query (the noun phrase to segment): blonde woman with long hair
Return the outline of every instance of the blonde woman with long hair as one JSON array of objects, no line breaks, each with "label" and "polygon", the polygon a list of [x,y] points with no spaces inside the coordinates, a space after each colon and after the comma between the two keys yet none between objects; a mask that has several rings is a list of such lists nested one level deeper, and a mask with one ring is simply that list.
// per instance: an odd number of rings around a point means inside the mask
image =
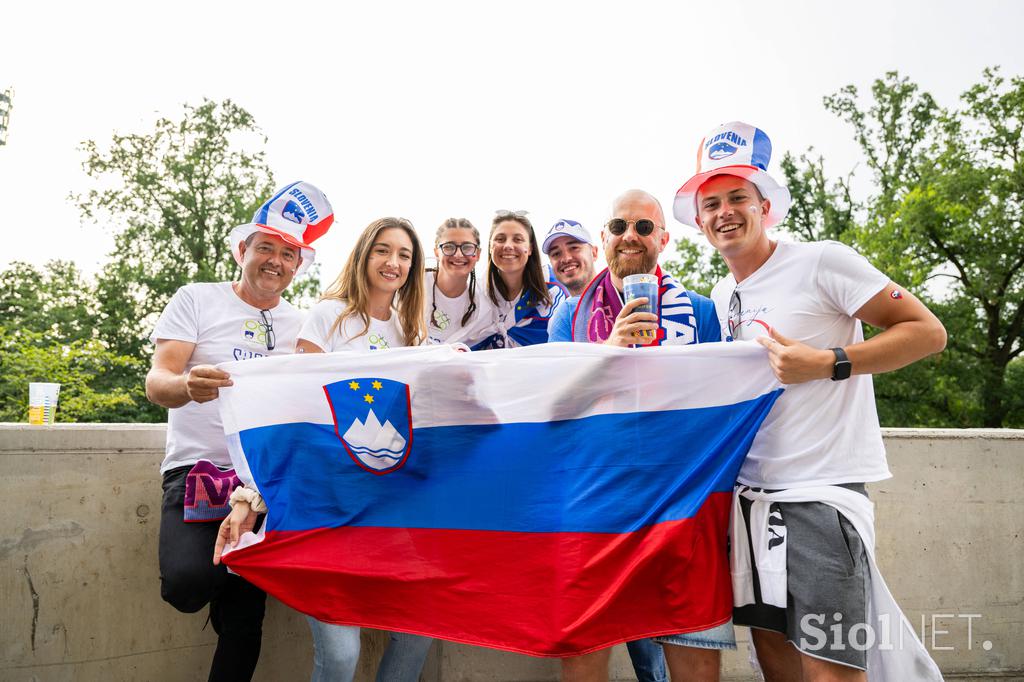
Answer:
[{"label": "blonde woman with long hair", "polygon": [[[348,350],[369,351],[421,344],[426,337],[423,315],[424,256],[422,248],[412,225],[406,219],[387,217],[375,221],[364,229],[340,274],[310,311],[298,335],[296,352],[312,353]],[[312,682],[352,682],[360,652],[360,627],[324,623],[307,615],[314,642],[314,661]],[[391,639],[378,669],[377,682],[416,682],[433,639],[404,633],[391,633]]]},{"label": "blonde woman with long hair", "polygon": [[[340,274],[309,313],[298,335],[297,352],[329,352],[343,350],[383,350],[396,347],[419,345],[426,337],[422,315],[424,262],[423,250],[412,225],[405,219],[389,217],[374,221],[364,229]],[[360,639],[359,627],[329,624],[307,616],[313,635],[315,652],[312,682],[352,680],[359,657]],[[377,677],[378,682],[413,682],[418,678],[433,639],[401,633],[392,633],[390,642],[379,667]]]},{"label": "blonde woman with long hair", "polygon": [[297,352],[330,352],[340,350],[373,350],[418,345],[426,339],[426,331],[422,317],[424,260],[422,248],[412,225],[405,219],[388,217],[373,221],[361,234],[342,271],[309,312],[298,337]]}]

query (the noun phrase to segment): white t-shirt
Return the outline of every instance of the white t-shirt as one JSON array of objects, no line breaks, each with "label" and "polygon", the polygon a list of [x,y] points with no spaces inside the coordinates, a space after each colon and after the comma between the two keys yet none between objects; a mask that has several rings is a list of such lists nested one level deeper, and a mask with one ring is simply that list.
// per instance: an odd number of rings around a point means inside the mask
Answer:
[{"label": "white t-shirt", "polygon": [[370,316],[370,325],[366,334],[361,334],[365,325],[361,317],[357,315],[347,318],[342,325],[331,333],[334,323],[346,308],[346,304],[340,300],[326,299],[315,304],[309,312],[298,334],[298,338],[306,340],[318,346],[325,352],[332,352],[342,350],[379,350],[405,346],[404,335],[398,321],[398,312],[392,309],[390,319],[384,322]]},{"label": "white t-shirt", "polygon": [[464,326],[461,321],[470,305],[469,291],[468,287],[456,298],[448,298],[440,289],[435,287],[436,273],[429,270],[425,276],[425,285],[424,318],[427,328],[429,343],[436,344],[464,343],[468,346],[473,346],[497,331],[497,325],[493,311],[493,304],[478,279],[475,294],[476,308]]},{"label": "white t-shirt", "polygon": [[[302,313],[283,299],[270,312],[275,339],[275,349],[268,351],[260,310],[246,303],[234,293],[230,282],[189,284],[179,289],[163,311],[150,338],[155,343],[158,339],[183,341],[195,344],[195,348],[185,367],[186,372],[194,366],[294,353],[296,335],[302,322]],[[168,409],[166,454],[160,469],[161,473],[176,467],[193,464],[200,459],[208,459],[218,466],[231,467],[230,459],[216,400],[202,403],[191,401],[181,407]]]},{"label": "white t-shirt", "polygon": [[[788,386],[760,428],[737,478],[745,485],[774,489],[881,480],[890,477],[876,411],[871,375],[856,375],[845,381],[819,380]],[[723,338],[727,338],[730,303],[734,289],[739,292],[741,304],[740,323],[734,336],[739,340],[750,340],[766,334],[770,326],[782,335],[821,349],[842,347],[863,341],[862,325],[853,314],[887,285],[890,279],[849,247],[837,242],[790,243],[779,241],[773,254],[758,270],[737,286],[731,274],[715,285],[711,295],[719,315]]]}]

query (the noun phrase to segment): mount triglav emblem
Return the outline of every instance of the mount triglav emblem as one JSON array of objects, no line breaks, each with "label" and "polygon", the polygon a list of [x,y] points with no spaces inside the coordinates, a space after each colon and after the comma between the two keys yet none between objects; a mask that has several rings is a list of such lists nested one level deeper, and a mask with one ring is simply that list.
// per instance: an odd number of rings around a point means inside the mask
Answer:
[{"label": "mount triglav emblem", "polygon": [[386,474],[399,468],[405,463],[410,450],[412,437],[409,389],[407,384],[381,378],[354,378],[325,385],[324,390],[332,411],[336,433],[353,461],[362,468],[374,474]]}]

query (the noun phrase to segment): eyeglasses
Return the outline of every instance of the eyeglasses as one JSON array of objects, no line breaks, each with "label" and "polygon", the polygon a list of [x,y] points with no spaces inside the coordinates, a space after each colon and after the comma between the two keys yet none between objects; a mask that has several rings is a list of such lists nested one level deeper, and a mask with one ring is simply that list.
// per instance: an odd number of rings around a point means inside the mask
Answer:
[{"label": "eyeglasses", "polygon": [[438,245],[438,247],[444,255],[451,256],[455,255],[456,251],[461,251],[464,256],[468,257],[472,257],[479,252],[479,246],[472,242],[454,243],[456,242],[446,242]]},{"label": "eyeglasses", "polygon": [[642,219],[635,221],[627,221],[621,218],[614,218],[606,224],[606,227],[611,234],[616,236],[620,236],[626,232],[629,225],[633,225],[638,236],[645,237],[650,235],[654,230],[656,226],[652,220],[646,219]]},{"label": "eyeglasses", "polygon": [[529,212],[526,210],[514,210],[516,211],[502,209],[496,211],[496,218],[525,218]]},{"label": "eyeglasses", "polygon": [[742,305],[740,295],[738,288],[734,288],[730,300],[728,311],[728,324],[729,332],[734,340],[738,340],[739,336],[739,330],[742,320],[741,314],[742,310]]},{"label": "eyeglasses", "polygon": [[266,347],[268,351],[274,350],[276,341],[276,339],[273,328],[273,323],[271,311],[268,309],[264,309],[260,311],[262,323],[261,321],[261,325],[265,331]]}]

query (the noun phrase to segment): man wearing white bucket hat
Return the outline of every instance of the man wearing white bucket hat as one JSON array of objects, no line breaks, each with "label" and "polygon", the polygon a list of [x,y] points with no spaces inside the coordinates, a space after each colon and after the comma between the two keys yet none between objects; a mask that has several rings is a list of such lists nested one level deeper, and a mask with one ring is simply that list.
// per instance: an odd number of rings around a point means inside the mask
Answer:
[{"label": "man wearing white bucket hat", "polygon": [[283,187],[262,205],[251,222],[232,229],[228,244],[241,270],[239,281],[189,284],[178,290],[161,315],[151,336],[157,347],[145,385],[150,401],[169,408],[166,453],[162,466],[163,492],[159,553],[162,597],[180,611],[192,613],[210,603],[210,620],[219,637],[209,676],[210,680],[250,680],[260,653],[265,594],[238,576],[228,574],[224,566],[214,566],[210,560],[220,524],[229,511],[228,496],[240,483],[231,466],[216,400],[220,388],[232,385],[229,375],[215,367],[216,363],[292,353],[302,320],[300,312],[280,297],[295,275],[306,271],[316,255],[310,243],[324,234],[333,223],[333,211],[324,193],[308,183],[296,182]]},{"label": "man wearing white bucket hat", "polygon": [[[724,338],[754,340],[766,348],[774,372],[787,387],[757,434],[739,475],[733,509],[731,553],[735,624],[750,626],[757,657],[767,680],[942,679],[887,589],[874,563],[873,511],[864,484],[890,477],[876,413],[871,374],[895,370],[944,348],[946,337],[942,324],[924,305],[850,248],[837,242],[794,243],[772,240],[766,231],[785,217],[792,197],[767,172],[772,146],[763,130],[735,121],[715,128],[699,144],[697,173],[678,190],[673,207],[676,219],[698,228],[723,257],[731,272],[712,291]],[[860,321],[885,330],[865,342]]]}]

